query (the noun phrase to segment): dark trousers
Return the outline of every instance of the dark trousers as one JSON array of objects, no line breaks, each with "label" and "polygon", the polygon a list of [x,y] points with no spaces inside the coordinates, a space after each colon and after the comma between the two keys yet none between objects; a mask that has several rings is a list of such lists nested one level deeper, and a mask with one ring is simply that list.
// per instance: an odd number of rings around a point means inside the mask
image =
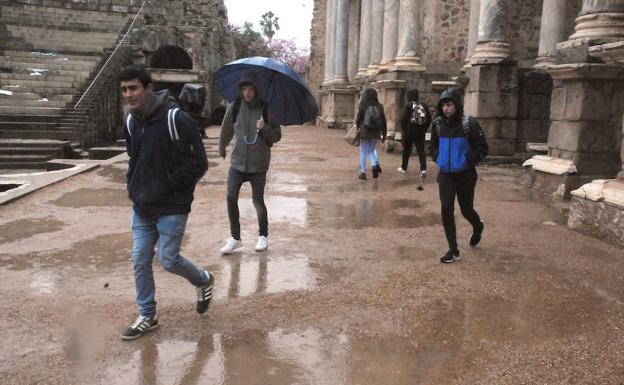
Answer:
[{"label": "dark trousers", "polygon": [[257,214],[259,226],[259,235],[264,236],[268,236],[268,219],[266,206],[264,202],[264,190],[266,182],[266,172],[254,173],[248,173],[242,172],[230,167],[227,183],[227,207],[230,224],[231,236],[240,241],[240,229],[238,199],[241,187],[244,182],[250,182],[252,191],[252,200]]},{"label": "dark trousers", "polygon": [[425,138],[425,132],[420,132],[422,133],[412,134],[404,133],[402,140],[403,147],[402,168],[403,170],[407,170],[410,154],[411,156],[412,146],[415,145],[418,154],[420,165],[420,171],[426,170]]},{"label": "dark trousers", "polygon": [[441,215],[446,237],[451,250],[457,250],[456,230],[454,214],[454,205],[456,195],[463,216],[467,219],[474,228],[480,224],[480,217],[473,207],[475,186],[477,181],[477,175],[475,167],[473,167],[458,173],[445,173],[439,172],[437,178],[439,186],[439,193],[441,204]]}]

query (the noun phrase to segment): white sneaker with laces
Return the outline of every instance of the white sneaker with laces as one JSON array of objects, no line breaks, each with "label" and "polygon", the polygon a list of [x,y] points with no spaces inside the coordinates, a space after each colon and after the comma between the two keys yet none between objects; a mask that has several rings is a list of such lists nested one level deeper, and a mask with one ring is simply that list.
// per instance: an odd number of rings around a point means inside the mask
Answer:
[{"label": "white sneaker with laces", "polygon": [[263,251],[267,250],[268,246],[268,238],[265,236],[259,236],[257,243],[255,247],[255,251]]},{"label": "white sneaker with laces", "polygon": [[242,243],[241,240],[237,240],[232,237],[230,237],[226,242],[226,244],[219,251],[223,254],[231,254],[237,249],[242,247]]},{"label": "white sneaker with laces", "polygon": [[400,167],[396,170],[399,172],[404,174],[408,172],[401,167]]},{"label": "white sneaker with laces", "polygon": [[420,172],[420,176],[423,178],[425,178],[427,175],[427,171],[425,170],[423,170]]}]

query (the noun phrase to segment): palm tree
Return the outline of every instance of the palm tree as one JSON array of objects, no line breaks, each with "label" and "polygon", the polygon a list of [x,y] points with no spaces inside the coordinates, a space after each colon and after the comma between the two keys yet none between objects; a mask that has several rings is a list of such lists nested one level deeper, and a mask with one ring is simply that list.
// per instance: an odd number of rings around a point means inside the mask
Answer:
[{"label": "palm tree", "polygon": [[268,38],[269,42],[269,47],[271,44],[272,38],[277,30],[280,28],[278,22],[279,18],[275,16],[275,15],[272,11],[268,11],[262,15],[262,20],[261,18],[260,24],[263,34]]}]

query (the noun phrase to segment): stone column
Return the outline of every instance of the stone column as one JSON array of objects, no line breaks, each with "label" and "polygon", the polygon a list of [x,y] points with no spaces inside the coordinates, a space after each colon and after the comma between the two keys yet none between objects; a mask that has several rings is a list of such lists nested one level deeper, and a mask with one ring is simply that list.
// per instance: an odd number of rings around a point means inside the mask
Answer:
[{"label": "stone column", "polygon": [[334,81],[337,83],[348,83],[347,68],[348,39],[349,15],[348,0],[337,0],[336,27],[336,33],[335,56],[336,60]]},{"label": "stone column", "polygon": [[399,13],[398,46],[398,51],[394,66],[394,70],[419,71],[424,71],[425,67],[421,64],[418,56],[420,36],[419,37],[418,29],[420,18],[419,9],[422,4],[419,0],[400,0]]},{"label": "stone column", "polygon": [[576,21],[575,31],[569,40],[584,38],[595,38],[624,37],[624,0],[583,0],[582,9]]},{"label": "stone column", "polygon": [[359,45],[360,47],[357,77],[365,77],[367,74],[371,51],[371,28],[372,0],[362,0],[361,4],[360,27],[360,41]]},{"label": "stone column", "polygon": [[479,26],[480,6],[481,0],[471,0],[470,9],[469,30],[468,39],[467,54],[465,60],[465,65],[470,65],[470,59],[474,52],[476,48],[478,39]]},{"label": "stone column", "polygon": [[382,57],[383,33],[384,19],[382,15],[384,15],[384,0],[373,0],[372,3],[371,32],[371,54],[369,68],[369,74],[373,75],[377,74]]},{"label": "stone column", "polygon": [[621,166],[621,171],[618,173],[617,178],[620,182],[624,182],[624,122],[623,122],[621,135],[622,139],[621,146],[620,154]]},{"label": "stone column", "polygon": [[399,0],[385,0],[384,10],[383,19],[384,17],[383,32],[383,48],[382,57],[380,65],[380,71],[388,71],[391,67],[393,61],[397,55],[399,20]]},{"label": "stone column", "polygon": [[336,20],[335,21],[336,14],[336,5],[337,0],[327,0],[326,22],[325,51],[325,75],[324,84],[333,81],[335,74],[335,65],[336,61],[335,56],[335,42]]},{"label": "stone column", "polygon": [[471,64],[495,64],[509,59],[511,51],[507,38],[508,14],[509,0],[481,0],[480,9],[478,35],[478,42],[471,60]]},{"label": "stone column", "polygon": [[543,3],[538,56],[537,61],[534,67],[539,68],[547,68],[556,64],[556,56],[557,52],[556,47],[557,43],[562,42],[565,38],[564,34],[566,10],[566,0],[544,0]]}]

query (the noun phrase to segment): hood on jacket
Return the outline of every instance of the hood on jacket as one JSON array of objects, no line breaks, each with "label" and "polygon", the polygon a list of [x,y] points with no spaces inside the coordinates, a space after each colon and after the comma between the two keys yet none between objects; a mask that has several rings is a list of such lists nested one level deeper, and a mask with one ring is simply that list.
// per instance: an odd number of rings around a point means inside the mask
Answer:
[{"label": "hood on jacket", "polygon": [[242,86],[250,84],[254,86],[256,90],[256,99],[251,104],[256,104],[262,100],[262,96],[261,92],[260,81],[256,73],[252,71],[246,71],[241,78],[238,83],[240,94],[241,99],[242,97]]},{"label": "hood on jacket", "polygon": [[165,89],[151,93],[148,97],[146,97],[145,103],[140,110],[133,112],[133,115],[140,119],[140,120],[144,122],[150,119],[153,115],[162,105],[166,104],[172,107],[177,107],[177,103],[170,93],[169,89]]},{"label": "hood on jacket", "polygon": [[452,100],[455,104],[457,109],[456,113],[453,118],[457,117],[461,117],[463,114],[463,107],[462,98],[460,93],[457,89],[451,88],[453,89],[448,89],[442,92],[439,99],[437,107],[438,116],[445,118],[442,109],[442,105],[443,101],[448,100]]},{"label": "hood on jacket", "polygon": [[377,91],[372,88],[367,88],[362,91],[360,98],[359,104],[358,105],[358,109],[362,111],[365,111],[368,106],[378,104]]},{"label": "hood on jacket", "polygon": [[419,92],[417,89],[413,89],[408,91],[407,90],[406,97],[408,103],[414,102],[418,102],[419,100]]}]

